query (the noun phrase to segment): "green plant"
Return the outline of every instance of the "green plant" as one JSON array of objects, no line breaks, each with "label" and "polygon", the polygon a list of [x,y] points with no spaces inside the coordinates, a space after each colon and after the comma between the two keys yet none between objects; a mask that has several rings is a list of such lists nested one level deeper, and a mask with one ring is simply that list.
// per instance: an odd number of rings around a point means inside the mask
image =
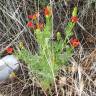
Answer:
[{"label": "green plant", "polygon": [[[73,48],[68,44],[68,41],[69,37],[73,35],[72,30],[75,24],[74,22],[69,21],[67,26],[65,30],[66,34],[65,40],[62,39],[61,36],[60,32],[57,32],[57,41],[52,41],[50,38],[52,34],[52,16],[48,16],[48,15],[47,13],[46,19],[46,23],[42,31],[40,28],[39,28],[35,30],[34,31],[36,38],[37,41],[39,46],[39,52],[37,54],[33,55],[27,51],[24,47],[22,48],[21,49],[17,54],[16,52],[17,57],[25,61],[26,64],[28,64],[28,66],[31,72],[36,75],[36,76],[40,82],[41,84],[45,89],[49,87],[50,83],[51,83],[56,80],[54,79],[57,73],[57,72],[61,66],[63,66],[66,62],[67,64],[68,59],[72,56],[72,52]],[[76,6],[74,10],[73,9],[73,14],[77,15],[76,9],[77,11]],[[67,50],[65,51],[64,52],[64,47]]]}]

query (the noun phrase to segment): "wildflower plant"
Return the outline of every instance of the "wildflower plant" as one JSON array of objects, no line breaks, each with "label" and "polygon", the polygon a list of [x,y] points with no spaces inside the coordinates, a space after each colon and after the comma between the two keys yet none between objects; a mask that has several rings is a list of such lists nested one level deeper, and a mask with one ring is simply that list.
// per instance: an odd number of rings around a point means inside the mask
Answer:
[{"label": "wildflower plant", "polygon": [[6,50],[6,51],[8,54],[12,54],[13,52],[13,48],[12,47],[8,47]]},{"label": "wildflower plant", "polygon": [[[60,32],[57,32],[57,41],[53,41],[51,40],[52,34],[52,8],[49,6],[47,6],[44,11],[45,11],[46,24],[44,24],[38,23],[36,29],[34,29],[34,31],[36,38],[37,41],[39,46],[39,52],[38,52],[34,55],[33,55],[27,51],[24,47],[21,47],[21,50],[17,53],[16,54],[18,57],[19,58],[25,61],[26,64],[28,64],[28,67],[31,72],[37,77],[41,84],[45,89],[49,87],[50,83],[55,82],[55,77],[59,68],[63,66],[63,65],[67,63],[68,59],[72,56],[72,53],[73,47],[70,46],[68,41],[69,39],[73,34],[72,29],[74,28],[75,24],[76,23],[78,19],[76,19],[77,17],[77,7],[74,8],[72,15],[73,16],[69,22],[68,23],[65,29],[66,36],[64,40],[61,37],[61,36]],[[32,23],[29,22],[27,25],[27,26],[31,27]],[[75,47],[77,47],[79,43],[77,44],[76,42]],[[23,44],[20,43],[20,47],[21,45],[23,46]],[[65,47],[66,51],[64,51],[64,49]],[[73,42],[75,41],[71,42],[71,45]]]}]

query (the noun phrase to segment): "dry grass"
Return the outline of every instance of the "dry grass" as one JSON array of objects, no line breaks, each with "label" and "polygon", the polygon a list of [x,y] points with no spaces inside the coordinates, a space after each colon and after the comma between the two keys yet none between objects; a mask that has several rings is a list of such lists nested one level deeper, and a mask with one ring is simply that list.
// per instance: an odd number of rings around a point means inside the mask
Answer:
[{"label": "dry grass", "polygon": [[[9,80],[2,82],[0,82],[0,92],[5,95],[2,96],[6,96],[47,96],[47,93],[49,93],[53,96],[96,96],[96,37],[96,1],[94,0],[78,0],[78,2],[74,1],[72,2],[68,2],[68,8],[62,7],[64,3],[67,4],[66,0],[61,0],[58,5],[58,1],[57,3],[53,2],[50,0],[50,3],[54,5],[57,9],[57,5],[63,10],[65,18],[69,18],[70,16],[71,11],[70,4],[73,3],[73,5],[78,5],[79,11],[78,13],[79,17],[79,21],[74,31],[75,36],[80,38],[81,44],[79,48],[74,51],[73,57],[69,60],[70,64],[66,68],[65,64],[61,69],[59,73],[59,78],[56,83],[57,85],[56,84],[58,90],[56,90],[55,90],[54,85],[50,89],[48,92],[45,92],[40,86],[39,82],[36,80],[28,69],[26,65],[22,64],[21,63],[21,68],[17,73],[18,78],[15,80]],[[19,41],[22,41],[29,52],[34,52],[32,51],[37,49],[34,35],[32,34],[32,30],[29,30],[26,26],[26,24],[28,20],[27,16],[29,12],[34,12],[34,10],[39,10],[39,1],[37,5],[35,5],[36,1],[34,0],[33,0],[4,0],[0,1],[0,53],[1,53],[9,46],[13,46],[17,51],[18,49],[18,45]],[[54,31],[58,30],[62,31],[64,27],[66,24],[66,22],[63,23],[61,19],[62,19],[62,17],[60,11],[57,11],[58,17],[59,19],[52,23],[55,25],[54,30]],[[58,27],[60,23],[60,26],[61,24],[63,28],[56,29],[57,27],[58,26],[54,24],[57,24],[59,22]],[[57,94],[55,91],[59,93]],[[54,90],[53,91],[53,92],[50,91]],[[35,2],[34,4],[33,1]]]}]

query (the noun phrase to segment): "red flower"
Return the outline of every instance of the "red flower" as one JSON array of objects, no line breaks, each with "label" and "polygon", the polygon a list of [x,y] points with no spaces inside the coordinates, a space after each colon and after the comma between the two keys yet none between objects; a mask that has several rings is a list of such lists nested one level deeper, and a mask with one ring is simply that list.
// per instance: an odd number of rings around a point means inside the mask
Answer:
[{"label": "red flower", "polygon": [[70,40],[70,44],[74,47],[78,47],[80,45],[80,41],[79,40],[75,38],[71,38]]},{"label": "red flower", "polygon": [[27,23],[27,26],[30,27],[34,28],[34,26],[32,22],[31,21]]},{"label": "red flower", "polygon": [[52,14],[52,10],[50,6],[48,6],[44,9],[44,13],[46,17],[50,16]]},{"label": "red flower", "polygon": [[72,16],[71,18],[71,22],[76,23],[78,21],[78,17],[76,16]]},{"label": "red flower", "polygon": [[13,48],[12,47],[8,47],[6,50],[7,53],[12,54],[13,52]]},{"label": "red flower", "polygon": [[33,15],[28,15],[28,18],[31,19],[33,18]]},{"label": "red flower", "polygon": [[35,20],[35,19],[39,17],[39,12],[36,12],[36,13],[32,15],[28,15],[28,18],[31,19]]}]

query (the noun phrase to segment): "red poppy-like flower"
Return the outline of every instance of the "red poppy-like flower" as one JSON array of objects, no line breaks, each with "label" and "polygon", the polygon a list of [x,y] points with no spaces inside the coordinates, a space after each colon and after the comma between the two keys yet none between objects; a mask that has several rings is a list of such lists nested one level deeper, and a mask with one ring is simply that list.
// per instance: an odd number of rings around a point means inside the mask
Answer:
[{"label": "red poppy-like flower", "polygon": [[34,28],[34,26],[32,22],[31,21],[27,23],[27,26],[30,27]]},{"label": "red poppy-like flower", "polygon": [[71,22],[76,23],[78,21],[78,17],[76,16],[72,16],[71,18]]},{"label": "red poppy-like flower", "polygon": [[13,52],[13,48],[12,47],[8,47],[6,50],[7,53],[12,54]]},{"label": "red poppy-like flower", "polygon": [[28,15],[28,18],[31,19],[33,18],[33,15]]},{"label": "red poppy-like flower", "polygon": [[71,38],[70,40],[70,44],[74,47],[78,47],[80,45],[80,41],[79,40],[75,38]]},{"label": "red poppy-like flower", "polygon": [[31,19],[35,20],[35,19],[39,17],[39,12],[36,12],[36,13],[32,15],[28,15],[28,18]]},{"label": "red poppy-like flower", "polygon": [[50,16],[52,14],[51,10],[52,11],[51,7],[47,6],[44,10],[44,13],[46,17]]}]

